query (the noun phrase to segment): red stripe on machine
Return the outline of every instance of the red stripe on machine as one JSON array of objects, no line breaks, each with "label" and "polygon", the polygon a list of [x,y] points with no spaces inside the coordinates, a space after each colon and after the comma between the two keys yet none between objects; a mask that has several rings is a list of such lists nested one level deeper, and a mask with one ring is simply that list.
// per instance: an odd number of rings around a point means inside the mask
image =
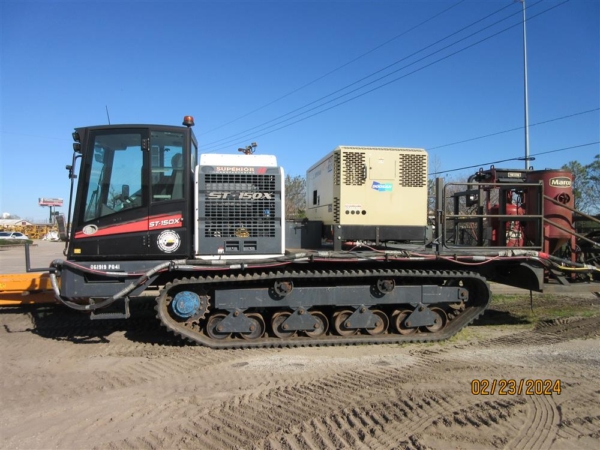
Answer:
[{"label": "red stripe on machine", "polygon": [[76,232],[75,237],[77,239],[106,236],[120,234],[124,234],[171,228],[178,228],[183,226],[183,220],[181,212],[176,214],[164,214],[147,217],[142,219],[126,223],[100,228],[93,225],[84,227],[82,231]]}]

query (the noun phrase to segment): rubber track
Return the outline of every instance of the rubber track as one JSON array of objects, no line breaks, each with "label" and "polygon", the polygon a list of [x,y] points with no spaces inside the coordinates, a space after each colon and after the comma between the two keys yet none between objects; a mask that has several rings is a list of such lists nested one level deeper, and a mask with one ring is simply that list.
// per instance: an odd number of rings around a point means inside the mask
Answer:
[{"label": "rubber track", "polygon": [[[485,311],[491,299],[491,290],[485,279],[476,273],[456,271],[424,271],[385,269],[376,269],[372,270],[334,270],[282,271],[183,278],[167,284],[157,298],[157,318],[173,333],[196,343],[217,349],[273,347],[322,346],[364,344],[382,344],[420,342],[430,342],[446,340],[471,323]],[[269,337],[254,340],[232,339],[216,341],[203,334],[196,332],[173,320],[167,312],[166,298],[170,289],[183,285],[211,285],[231,283],[240,284],[292,279],[321,280],[329,279],[336,280],[362,278],[370,278],[387,277],[431,280],[432,278],[466,280],[477,283],[476,292],[469,292],[469,303],[478,303],[473,306],[469,306],[456,318],[451,321],[440,333],[419,333],[412,335],[386,334],[379,336],[362,335],[358,334],[350,337],[326,336],[322,338],[298,337],[284,339]],[[472,298],[476,294],[478,298]]]}]

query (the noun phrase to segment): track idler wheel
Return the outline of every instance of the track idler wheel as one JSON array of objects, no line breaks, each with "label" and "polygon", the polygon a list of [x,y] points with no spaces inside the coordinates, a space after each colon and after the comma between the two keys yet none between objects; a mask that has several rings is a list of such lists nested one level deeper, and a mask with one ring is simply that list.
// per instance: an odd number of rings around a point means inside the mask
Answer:
[{"label": "track idler wheel", "polygon": [[250,333],[240,333],[241,337],[247,340],[253,340],[262,337],[265,332],[266,327],[264,320],[260,314],[248,314],[247,316],[252,323],[250,326]]},{"label": "track idler wheel", "polygon": [[291,330],[286,330],[287,325],[284,325],[284,322],[292,315],[288,312],[278,312],[273,315],[271,322],[271,325],[274,335],[281,339],[289,338],[295,335],[297,331]]},{"label": "track idler wheel", "polygon": [[222,329],[221,322],[225,319],[226,315],[224,314],[215,314],[209,318],[206,327],[206,332],[208,336],[212,339],[219,340],[225,339],[231,336],[231,333],[225,333],[219,330],[220,326]]},{"label": "track idler wheel", "polygon": [[354,313],[349,310],[341,310],[343,311],[338,311],[334,313],[333,317],[334,323],[334,327],[337,333],[341,336],[351,336],[357,333],[358,329],[346,327],[346,322],[350,317]]},{"label": "track idler wheel", "polygon": [[379,310],[374,310],[373,313],[378,318],[374,328],[367,328],[366,330],[368,334],[373,335],[379,335],[384,334],[387,330],[389,326],[389,320],[386,314]]},{"label": "track idler wheel", "polygon": [[404,335],[409,335],[417,332],[417,327],[409,327],[407,323],[406,324],[406,319],[411,315],[412,311],[408,310],[396,310],[392,316],[392,320],[394,327],[399,334]]},{"label": "track idler wheel", "polygon": [[310,312],[311,316],[318,322],[315,324],[316,328],[314,330],[306,331],[305,332],[307,336],[314,338],[322,336],[327,332],[329,325],[327,318],[323,313],[317,311],[313,312]]},{"label": "track idler wheel", "polygon": [[438,308],[431,308],[431,312],[435,315],[434,324],[429,326],[423,327],[426,330],[432,333],[440,332],[446,325],[448,321],[446,314],[442,309]]}]

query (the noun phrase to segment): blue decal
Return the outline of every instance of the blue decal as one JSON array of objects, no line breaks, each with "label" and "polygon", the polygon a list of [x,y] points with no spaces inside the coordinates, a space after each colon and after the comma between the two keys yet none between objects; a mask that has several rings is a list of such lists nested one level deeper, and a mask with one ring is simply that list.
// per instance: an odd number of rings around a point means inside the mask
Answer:
[{"label": "blue decal", "polygon": [[392,183],[381,183],[374,181],[373,181],[372,185],[372,189],[376,190],[380,192],[391,192],[393,187]]}]

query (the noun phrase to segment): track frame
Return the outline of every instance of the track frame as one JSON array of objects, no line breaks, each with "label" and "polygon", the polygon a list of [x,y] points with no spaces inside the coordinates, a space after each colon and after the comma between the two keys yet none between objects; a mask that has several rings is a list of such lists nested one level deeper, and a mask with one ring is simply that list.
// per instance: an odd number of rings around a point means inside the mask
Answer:
[{"label": "track frame", "polygon": [[[292,270],[277,272],[260,271],[253,273],[190,277],[176,279],[166,285],[157,298],[157,316],[170,331],[193,342],[213,348],[291,347],[296,346],[366,344],[415,342],[428,342],[448,339],[481,315],[490,303],[491,291],[485,279],[476,273],[459,271],[425,271],[393,269],[324,270]],[[284,338],[267,335],[252,340],[237,338],[235,333],[222,339],[212,339],[204,330],[204,324],[211,319],[197,326],[189,326],[176,320],[169,312],[168,299],[179,289],[201,289],[207,292],[217,292],[230,286],[235,286],[242,292],[246,289],[268,295],[269,288],[277,281],[291,280],[296,284],[304,280],[319,286],[321,294],[337,291],[333,287],[356,284],[356,279],[369,280],[373,286],[383,277],[394,278],[396,285],[416,287],[437,285],[461,295],[465,305],[440,331],[403,334],[384,333],[373,335],[358,329],[349,335],[322,334],[315,337],[299,332]],[[407,309],[413,312],[422,307],[429,311],[429,307],[436,308],[447,306],[451,302],[423,302],[423,296],[388,303],[364,301],[358,305],[356,299],[344,303],[336,302],[325,295],[320,302],[306,303],[300,307],[310,312],[334,311],[338,308],[350,307],[352,313],[361,307],[379,309],[384,308],[389,311],[388,323],[394,311]],[[213,308],[213,313],[226,316],[235,312],[251,315],[262,313],[268,315],[283,312],[292,312],[289,305],[257,307],[254,303],[245,308],[239,308],[239,304],[226,309]],[[434,327],[434,321],[421,317],[423,327]]]}]

